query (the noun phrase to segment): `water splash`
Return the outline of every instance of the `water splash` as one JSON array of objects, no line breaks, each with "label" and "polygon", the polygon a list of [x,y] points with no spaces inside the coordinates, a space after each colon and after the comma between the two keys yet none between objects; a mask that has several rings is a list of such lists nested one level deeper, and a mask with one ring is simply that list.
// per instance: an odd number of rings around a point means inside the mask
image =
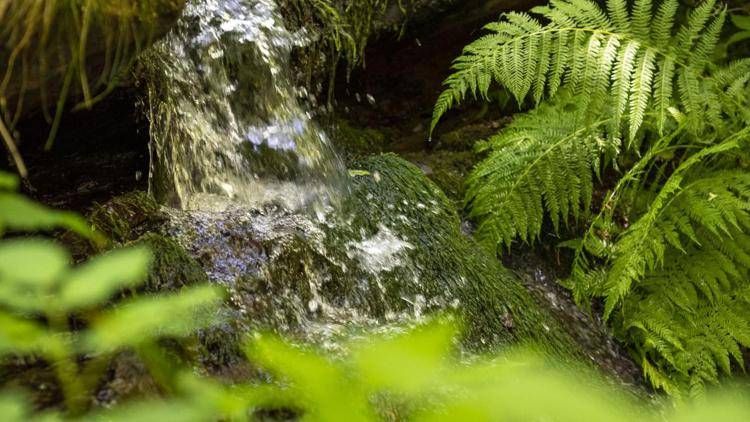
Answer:
[{"label": "water splash", "polygon": [[312,203],[323,203],[335,197],[344,179],[343,166],[332,151],[326,136],[312,120],[312,115],[299,104],[300,90],[294,86],[290,72],[290,53],[293,48],[306,42],[306,33],[293,33],[284,29],[273,0],[190,0],[177,26],[144,59],[148,87],[151,142],[151,159],[150,190],[162,203],[185,209],[224,209],[231,202],[254,206],[276,203],[287,209],[296,210]]},{"label": "water splash", "polygon": [[[290,50],[306,41],[305,33],[291,33],[282,26],[273,0],[191,0],[176,28],[145,57],[152,142],[150,189],[160,202],[181,209],[170,209],[166,233],[179,241],[202,265],[211,281],[226,286],[237,323],[250,324],[241,331],[270,327],[282,332],[296,332],[309,340],[333,338],[353,327],[380,327],[420,321],[431,309],[444,309],[458,302],[458,293],[450,289],[465,284],[460,276],[442,278],[424,286],[420,277],[425,272],[414,257],[424,246],[417,237],[404,235],[415,206],[419,213],[429,212],[427,204],[410,202],[399,196],[385,206],[388,214],[374,232],[326,204],[340,195],[347,175],[325,137],[301,104],[290,74]],[[298,211],[309,204],[319,205],[317,219]],[[377,200],[369,194],[359,210]],[[373,173],[374,183],[381,183],[380,172]]]},{"label": "water splash", "polygon": [[374,275],[393,270],[395,268],[404,265],[405,255],[406,251],[414,249],[414,246],[397,236],[385,225],[381,224],[379,227],[379,232],[370,238],[355,242],[350,242],[346,244],[348,258],[356,258],[365,270]]}]

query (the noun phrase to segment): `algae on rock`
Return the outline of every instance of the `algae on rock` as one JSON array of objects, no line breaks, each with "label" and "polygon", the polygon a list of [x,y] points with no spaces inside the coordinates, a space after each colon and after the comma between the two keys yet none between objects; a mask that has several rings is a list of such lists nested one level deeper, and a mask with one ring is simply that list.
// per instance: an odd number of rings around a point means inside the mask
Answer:
[{"label": "algae on rock", "polygon": [[228,287],[233,306],[244,321],[246,330],[271,329],[329,345],[343,333],[361,328],[381,330],[420,322],[424,317],[449,312],[457,314],[466,324],[465,347],[478,350],[509,343],[536,343],[559,354],[577,354],[576,347],[565,331],[529,295],[519,281],[460,231],[460,221],[451,201],[415,166],[391,153],[360,160],[353,168],[352,193],[335,212],[329,212],[322,220],[275,209],[254,210],[233,209],[218,213],[191,211],[171,211],[168,232],[197,257],[212,280]]},{"label": "algae on rock", "polygon": [[342,155],[346,163],[350,164],[357,160],[372,155],[386,152],[387,148],[391,142],[388,135],[383,131],[377,129],[357,127],[350,122],[341,118],[337,118],[329,128],[331,135],[332,143],[335,147],[338,154]]},{"label": "algae on rock", "polygon": [[107,236],[112,240],[119,243],[124,243],[135,239],[149,231],[157,228],[164,218],[159,205],[147,192],[135,191],[118,196],[103,204],[97,204],[89,214],[88,218],[94,228]]},{"label": "algae on rock", "polygon": [[[382,282],[389,305],[416,311],[418,301],[423,301],[423,312],[437,312],[455,307],[466,323],[466,339],[471,346],[480,347],[515,342],[535,342],[546,348],[573,351],[572,342],[564,331],[532,298],[518,280],[472,240],[461,233],[460,219],[451,202],[436,185],[423,175],[419,168],[391,153],[366,159],[359,163],[358,169],[370,174],[356,177],[353,195],[344,206],[343,214],[353,217],[347,226],[335,227],[329,240],[360,236],[364,239],[376,235],[385,227],[413,246],[407,251],[409,266],[388,271]],[[410,278],[409,271],[415,271],[418,279]],[[414,304],[407,302],[413,298]]]},{"label": "algae on rock", "polygon": [[155,233],[148,233],[131,244],[147,246],[152,251],[153,259],[145,286],[148,291],[155,292],[177,290],[183,287],[204,283],[208,281],[208,277],[198,262],[187,253],[174,239]]}]

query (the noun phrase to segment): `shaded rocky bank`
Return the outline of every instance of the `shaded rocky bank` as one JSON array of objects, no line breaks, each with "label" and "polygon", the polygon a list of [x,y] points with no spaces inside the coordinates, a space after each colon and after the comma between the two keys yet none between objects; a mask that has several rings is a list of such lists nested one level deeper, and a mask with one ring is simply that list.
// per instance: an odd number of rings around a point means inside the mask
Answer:
[{"label": "shaded rocky bank", "polygon": [[[221,373],[236,363],[233,340],[248,329],[271,329],[335,347],[336,339],[364,330],[395,329],[447,311],[458,313],[466,325],[465,347],[476,352],[507,344],[534,342],[553,353],[586,358],[625,384],[640,384],[640,373],[596,320],[579,311],[564,291],[554,283],[555,269],[548,252],[531,249],[506,262],[520,277],[502,267],[496,257],[480,248],[470,237],[471,225],[461,220],[462,180],[481,156],[472,144],[506,124],[509,113],[478,108],[467,117],[453,117],[431,144],[426,143],[430,108],[449,64],[481,21],[494,19],[500,9],[519,6],[495,1],[480,9],[471,1],[436,13],[432,8],[399,39],[384,35],[369,48],[366,68],[337,83],[335,114],[317,116],[347,161],[353,190],[338,212],[326,214],[326,219],[291,213],[272,207],[250,210],[227,210],[218,213],[186,212],[159,208],[145,194],[149,169],[148,124],[136,102],[144,98],[141,85],[120,90],[92,111],[67,115],[52,153],[44,153],[39,146],[47,134],[40,120],[28,120],[19,125],[32,175],[26,188],[34,196],[51,205],[88,212],[93,223],[118,243],[144,242],[155,249],[157,258],[148,289],[175,289],[207,279],[228,286],[231,298],[221,331],[202,334],[200,353],[209,369]],[[130,374],[119,361],[112,370],[114,383]],[[386,152],[396,152],[407,161]]]},{"label": "shaded rocky bank", "polygon": [[205,344],[212,353],[202,358],[215,370],[233,372],[232,364],[239,362],[232,344],[246,331],[271,329],[336,350],[341,339],[369,331],[396,330],[419,323],[429,316],[451,312],[462,319],[465,330],[464,345],[468,351],[491,351],[505,344],[535,344],[556,357],[585,359],[629,386],[639,384],[638,371],[606,334],[601,324],[576,309],[568,295],[553,283],[551,269],[532,254],[515,261],[516,276],[465,235],[451,201],[413,165],[393,155],[380,155],[355,162],[353,193],[338,210],[321,221],[315,217],[289,213],[274,207],[259,210],[229,209],[223,212],[182,211],[158,208],[145,194],[129,194],[96,208],[91,220],[104,232],[121,243],[142,242],[152,246],[159,257],[148,285],[155,289],[170,289],[208,279],[226,286],[231,294],[221,341]]}]

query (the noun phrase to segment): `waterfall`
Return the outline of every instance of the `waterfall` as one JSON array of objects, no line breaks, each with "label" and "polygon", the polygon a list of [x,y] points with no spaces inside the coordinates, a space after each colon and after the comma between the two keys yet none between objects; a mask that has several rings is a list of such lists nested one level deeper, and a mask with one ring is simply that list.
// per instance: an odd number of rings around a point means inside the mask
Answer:
[{"label": "waterfall", "polygon": [[[443,205],[449,203],[418,169],[393,156],[376,157],[362,169],[360,177],[350,179],[310,112],[301,105],[301,90],[294,86],[290,56],[293,48],[305,42],[306,33],[293,33],[284,28],[273,0],[190,0],[177,26],[144,58],[151,136],[150,190],[161,203],[172,206],[163,230],[199,260],[210,280],[225,287],[229,294],[231,326],[241,325],[240,332],[271,328],[315,341],[336,338],[352,328],[394,327],[420,320],[428,311],[459,306],[467,276],[457,270],[445,271],[431,260],[433,251],[449,250],[459,220]],[[339,207],[325,207],[339,197]],[[341,190],[350,188],[350,195],[341,195]],[[314,216],[300,210],[317,210]],[[424,227],[416,222],[429,221]]]},{"label": "waterfall", "polygon": [[161,203],[184,209],[221,209],[229,204],[254,207],[274,203],[290,210],[297,210],[312,203],[321,203],[330,200],[342,186],[344,168],[332,150],[325,135],[312,120],[311,113],[301,106],[300,97],[305,91],[296,87],[292,80],[290,59],[291,49],[305,42],[305,33],[293,33],[284,28],[273,0],[190,0],[177,26],[143,60],[147,82],[151,143],[150,190]]}]

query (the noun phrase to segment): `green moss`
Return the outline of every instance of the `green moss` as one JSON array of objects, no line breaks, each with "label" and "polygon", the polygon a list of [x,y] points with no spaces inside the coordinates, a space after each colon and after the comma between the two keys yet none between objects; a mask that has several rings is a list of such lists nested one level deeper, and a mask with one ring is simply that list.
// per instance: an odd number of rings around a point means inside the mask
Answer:
[{"label": "green moss", "polygon": [[470,349],[479,350],[505,344],[536,342],[555,352],[577,354],[573,341],[552,317],[536,303],[519,281],[460,230],[460,219],[451,200],[416,166],[393,154],[385,154],[358,160],[352,168],[353,177],[351,193],[341,206],[339,219],[314,227],[284,223],[282,229],[274,229],[274,236],[260,247],[269,258],[260,272],[238,282],[234,302],[242,304],[243,311],[252,324],[289,333],[301,331],[310,338],[310,326],[334,324],[343,328],[373,323],[377,326],[418,320],[424,316],[454,311],[464,320],[466,327],[465,345]]},{"label": "green moss", "polygon": [[[239,328],[242,319],[227,306],[216,316],[218,323],[197,333],[182,343],[176,344],[167,344],[168,348],[189,361],[200,363],[202,368],[212,373],[220,369],[240,364],[242,360],[241,344],[245,331]],[[184,287],[210,282],[209,278],[200,264],[179,244],[175,240],[156,233],[147,233],[131,244],[147,246],[152,252],[153,260],[144,289],[144,293],[162,293],[170,291],[177,291]]]},{"label": "green moss", "polygon": [[[536,342],[557,353],[577,354],[578,349],[567,333],[529,294],[519,280],[502,267],[498,261],[460,231],[461,221],[452,201],[416,166],[391,153],[356,160],[351,167],[353,175],[349,195],[342,199],[339,210],[323,222],[298,214],[256,212],[229,212],[215,221],[205,221],[198,215],[171,221],[184,231],[183,243],[194,241],[193,252],[228,289],[231,299],[225,326],[204,335],[204,350],[220,351],[222,363],[235,356],[237,335],[257,329],[277,331],[295,337],[335,345],[340,334],[373,328],[382,329],[420,321],[422,317],[453,311],[464,320],[466,327],[465,346],[477,351],[505,344]],[[152,285],[172,287],[168,280],[192,280],[199,271],[193,261],[183,256],[180,247],[152,235],[157,253],[166,255],[156,266]],[[196,224],[198,237],[192,238],[191,224]],[[177,275],[170,272],[174,268],[181,270]]]},{"label": "green moss", "polygon": [[454,151],[472,151],[477,141],[487,138],[497,133],[502,125],[498,122],[490,121],[480,121],[482,122],[459,126],[455,129],[445,133],[439,134],[436,139],[436,143],[435,150]]},{"label": "green moss", "polygon": [[385,152],[389,144],[389,139],[384,132],[370,128],[361,128],[353,126],[351,123],[343,119],[337,119],[331,126],[330,132],[335,146],[338,153],[342,155],[348,164],[358,159],[371,155]]},{"label": "green moss", "polygon": [[189,255],[187,251],[174,240],[170,238],[154,233],[149,233],[136,240],[133,244],[146,246],[152,251],[153,259],[146,285],[148,291],[156,292],[176,290],[186,286],[208,282],[208,278],[205,272],[198,262]]},{"label": "green moss", "polygon": [[428,177],[431,180],[456,204],[462,203],[465,196],[465,182],[466,178],[478,160],[476,153],[469,151],[425,151],[405,154],[404,157],[421,168]]},{"label": "green moss", "polygon": [[[392,154],[386,154],[360,161],[357,167],[371,175],[356,177],[354,193],[345,207],[345,214],[353,217],[351,226],[364,233],[365,237],[375,235],[384,225],[416,247],[410,252],[410,259],[419,272],[420,285],[415,285],[406,277],[410,275],[395,270],[382,282],[385,286],[390,303],[405,303],[403,297],[413,297],[418,292],[429,298],[457,299],[458,307],[465,320],[467,345],[478,348],[499,343],[538,342],[550,350],[575,350],[572,340],[552,317],[536,303],[517,278],[501,266],[498,261],[461,232],[459,216],[453,208],[453,204],[434,183],[427,179],[419,168]],[[329,239],[352,238],[352,233],[335,233]],[[451,292],[453,297],[446,297],[446,292]]]},{"label": "green moss", "polygon": [[135,239],[162,221],[163,217],[160,207],[148,193],[140,191],[135,191],[114,198],[106,203],[94,206],[89,216],[89,220],[96,229],[104,234],[114,241],[120,243],[124,243]]}]

